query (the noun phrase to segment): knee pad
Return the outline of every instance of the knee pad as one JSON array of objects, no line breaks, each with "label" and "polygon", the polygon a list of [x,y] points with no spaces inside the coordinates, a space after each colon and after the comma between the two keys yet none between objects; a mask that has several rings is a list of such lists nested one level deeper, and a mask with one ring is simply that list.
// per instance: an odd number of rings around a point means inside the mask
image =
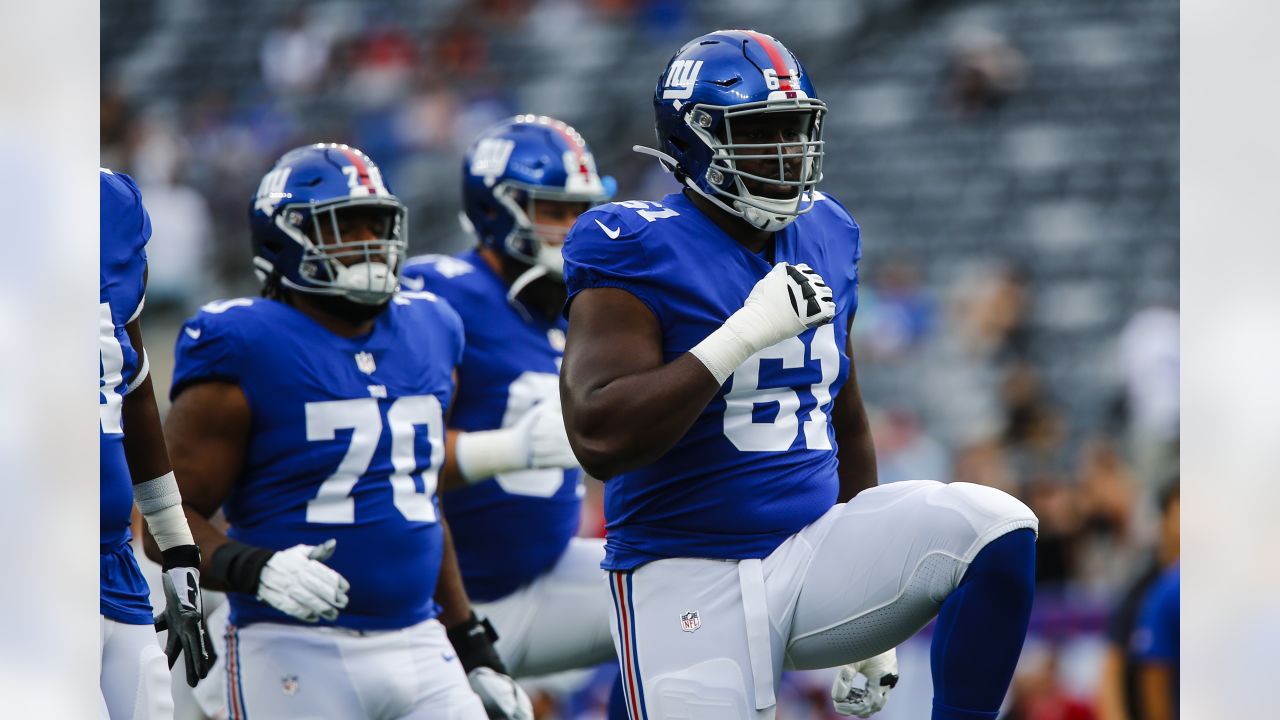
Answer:
[{"label": "knee pad", "polygon": [[1018,529],[1027,528],[1038,534],[1038,518],[1024,503],[1003,491],[987,486],[963,482],[955,482],[942,486],[938,494],[945,503],[966,517],[977,536],[962,560],[966,563],[970,562],[985,545],[1003,535]]}]

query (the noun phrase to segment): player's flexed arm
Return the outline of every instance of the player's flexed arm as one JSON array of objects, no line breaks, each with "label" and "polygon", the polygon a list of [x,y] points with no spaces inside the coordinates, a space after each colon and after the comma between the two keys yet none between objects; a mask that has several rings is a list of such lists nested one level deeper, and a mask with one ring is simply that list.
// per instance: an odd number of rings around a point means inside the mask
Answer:
[{"label": "player's flexed arm", "polygon": [[[181,651],[185,656],[187,683],[193,687],[206,676],[216,657],[203,615],[202,599],[199,591],[200,555],[182,510],[180,490],[171,467],[158,413],[153,386],[145,362],[122,402],[121,415],[123,424],[128,430],[123,439],[125,455],[132,478],[135,503],[145,519],[149,538],[154,537],[156,560],[162,564],[166,607],[156,621],[157,630],[167,629],[169,633],[165,650],[170,669]],[[146,359],[139,319],[135,318],[125,326],[131,344]]]},{"label": "player's flexed arm", "polygon": [[[284,613],[311,623],[322,617],[332,620],[347,603],[348,583],[341,575],[322,563],[333,553],[336,542],[331,540],[318,546],[298,545],[280,552],[233,541],[209,521],[230,493],[242,469],[250,432],[251,410],[241,387],[226,382],[205,382],[187,387],[175,399],[165,423],[165,432],[177,466],[186,517],[203,556],[202,574],[207,587],[254,595]],[[147,554],[155,556],[151,535],[147,536]]]},{"label": "player's flexed arm", "polygon": [[792,266],[781,262],[756,284],[741,308],[690,351],[664,364],[661,327],[650,309],[630,292],[614,288],[592,288],[578,294],[570,307],[569,328],[560,385],[566,427],[575,453],[587,472],[601,479],[650,463],[671,449],[685,434],[731,373],[754,353],[833,319],[836,309],[830,290],[816,273],[804,265]]}]

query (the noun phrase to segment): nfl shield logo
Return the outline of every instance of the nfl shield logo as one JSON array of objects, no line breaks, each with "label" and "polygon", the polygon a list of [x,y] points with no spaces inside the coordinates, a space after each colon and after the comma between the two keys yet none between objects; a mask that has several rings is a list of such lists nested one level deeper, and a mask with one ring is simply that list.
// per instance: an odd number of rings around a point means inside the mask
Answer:
[{"label": "nfl shield logo", "polygon": [[289,696],[295,695],[299,687],[298,675],[289,675],[282,678],[282,690],[284,695]]},{"label": "nfl shield logo", "polygon": [[692,633],[701,627],[701,623],[698,611],[688,611],[681,616],[681,623],[683,631]]},{"label": "nfl shield logo", "polygon": [[372,354],[367,352],[361,352],[354,355],[358,369],[366,374],[371,374],[376,370],[376,366],[374,358]]},{"label": "nfl shield logo", "polygon": [[556,328],[550,328],[547,333],[549,343],[553,349],[559,352],[563,352],[566,345],[566,336],[563,330]]}]

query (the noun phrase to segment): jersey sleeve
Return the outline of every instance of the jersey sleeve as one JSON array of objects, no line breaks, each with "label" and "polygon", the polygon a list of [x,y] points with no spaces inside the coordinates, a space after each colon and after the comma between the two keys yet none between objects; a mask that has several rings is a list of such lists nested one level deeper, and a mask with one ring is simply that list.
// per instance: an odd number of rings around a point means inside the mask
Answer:
[{"label": "jersey sleeve", "polygon": [[132,259],[139,258],[145,263],[145,247],[152,234],[150,217],[143,204],[140,190],[128,175],[102,170],[100,174],[101,197],[100,228],[103,243],[111,246],[106,253],[114,263],[125,263]]},{"label": "jersey sleeve", "polygon": [[1154,662],[1177,663],[1179,655],[1179,602],[1180,586],[1178,574],[1174,571],[1160,579],[1153,587],[1143,604],[1134,633],[1131,651],[1140,660]]},{"label": "jersey sleeve", "polygon": [[224,381],[238,384],[243,380],[238,338],[226,316],[203,311],[186,321],[179,332],[175,348],[175,364],[169,399],[175,399],[184,390],[191,385],[209,381]]},{"label": "jersey sleeve", "polygon": [[102,169],[100,173],[100,268],[104,278],[110,278],[113,317],[126,324],[136,319],[141,312],[144,303],[146,259],[145,247],[152,234],[151,220],[142,202],[141,192],[129,176]]},{"label": "jersey sleeve", "polygon": [[840,264],[847,268],[847,279],[849,283],[848,300],[849,304],[848,309],[851,314],[856,314],[859,292],[859,265],[862,255],[861,229],[846,207],[831,195],[823,194],[820,202],[829,204],[829,211],[832,215],[832,222],[837,231],[838,240],[833,249]]},{"label": "jersey sleeve", "polygon": [[465,347],[465,333],[464,324],[459,314],[446,298],[437,295],[438,311],[447,329],[452,345],[451,357],[455,368],[462,364]]},{"label": "jersey sleeve", "polygon": [[609,210],[607,205],[592,210],[580,216],[566,238],[564,249],[564,274],[567,292],[564,314],[567,318],[570,305],[576,296],[584,290],[598,288],[617,288],[628,292],[645,304],[661,322],[663,317],[657,280],[663,269],[654,265],[645,248],[641,231],[630,224],[624,215]]}]

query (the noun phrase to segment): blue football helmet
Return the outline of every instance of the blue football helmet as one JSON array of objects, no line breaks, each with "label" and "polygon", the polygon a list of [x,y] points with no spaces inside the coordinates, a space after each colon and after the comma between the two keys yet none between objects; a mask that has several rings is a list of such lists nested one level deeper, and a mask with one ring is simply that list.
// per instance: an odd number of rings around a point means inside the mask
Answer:
[{"label": "blue football helmet", "polygon": [[599,176],[590,149],[580,134],[566,123],[546,116],[520,115],[500,122],[485,131],[469,148],[463,160],[464,227],[475,236],[480,244],[531,266],[531,272],[521,277],[513,291],[544,275],[559,279],[563,273],[562,245],[568,230],[538,222],[534,201],[582,203],[585,209],[608,200],[613,195],[613,178]]},{"label": "blue football helmet", "polygon": [[[388,301],[397,289],[403,260],[407,250],[405,206],[388,190],[375,163],[364,152],[344,144],[319,143],[293,149],[283,155],[263,178],[249,206],[255,272],[264,283],[275,277],[281,285],[300,292],[339,296],[364,305],[379,305]],[[375,239],[344,239],[340,231],[339,213],[352,208],[382,214],[381,231]]]},{"label": "blue football helmet", "polygon": [[[637,146],[635,150],[658,157],[683,183],[718,206],[761,230],[777,232],[813,206],[813,192],[822,177],[823,142],[820,137],[826,106],[817,96],[807,73],[795,55],[773,37],[750,30],[721,30],[698,37],[683,46],[669,61],[656,86],[654,97],[658,151]],[[759,127],[782,128],[763,133]]]}]

